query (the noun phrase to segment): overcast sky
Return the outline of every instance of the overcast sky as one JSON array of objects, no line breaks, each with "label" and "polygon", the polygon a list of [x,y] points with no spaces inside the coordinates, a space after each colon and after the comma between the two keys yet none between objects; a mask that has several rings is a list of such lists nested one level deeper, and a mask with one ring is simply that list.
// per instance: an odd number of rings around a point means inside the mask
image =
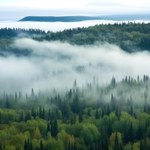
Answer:
[{"label": "overcast sky", "polygon": [[62,15],[96,15],[117,14],[149,14],[150,12],[150,0],[0,0],[0,20],[5,20],[9,19],[10,20],[22,18],[22,17],[32,15],[48,15],[46,16],[55,15],[55,16]]}]

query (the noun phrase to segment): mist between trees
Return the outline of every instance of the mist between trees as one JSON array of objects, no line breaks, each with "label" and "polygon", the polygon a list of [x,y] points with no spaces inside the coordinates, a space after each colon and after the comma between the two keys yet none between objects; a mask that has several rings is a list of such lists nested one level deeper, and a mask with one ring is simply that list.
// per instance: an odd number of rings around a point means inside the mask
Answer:
[{"label": "mist between trees", "polygon": [[112,78],[111,82],[103,87],[99,85],[95,77],[92,82],[83,87],[78,87],[78,84],[75,80],[71,89],[61,92],[56,89],[50,92],[50,91],[37,92],[32,88],[30,93],[15,92],[14,94],[9,94],[5,91],[0,97],[0,146],[1,150],[9,149],[30,150],[50,150],[48,149],[57,150],[77,150],[75,149],[84,150],[99,150],[97,149],[106,150],[127,150],[132,148],[138,150],[142,150],[149,149],[150,137],[149,125],[150,117],[149,115],[150,111],[149,95],[150,91],[149,86],[150,81],[148,76],[144,75],[142,79],[138,77],[134,79],[130,77],[126,77],[120,82],[116,82],[116,78]]},{"label": "mist between trees", "polygon": [[150,80],[149,78],[150,70],[149,66],[150,62],[150,54],[146,51],[131,53],[126,52],[116,45],[105,43],[102,44],[98,43],[91,45],[73,45],[66,42],[58,41],[39,41],[28,38],[17,37],[15,40],[9,39],[6,43],[9,43],[5,49],[5,39],[1,42],[1,46],[0,55],[0,141],[0,150],[91,150],[145,150],[150,149],[150,101],[149,103],[150,95]]},{"label": "mist between trees", "polygon": [[[65,89],[70,88],[75,80],[78,82],[78,86],[81,87],[92,80],[93,76],[97,78],[99,84],[103,85],[109,83],[112,77],[115,77],[117,81],[119,81],[126,76],[130,76],[136,79],[139,75],[141,79],[144,74],[150,74],[150,55],[147,51],[142,52],[132,53],[131,54],[123,51],[118,46],[106,43],[104,44],[97,44],[89,46],[82,46],[72,45],[65,42],[61,42],[57,41],[52,42],[42,41],[42,42],[27,38],[18,38],[9,46],[12,52],[2,51],[1,53],[0,66],[1,70],[0,77],[0,85],[1,91],[10,91],[8,92],[22,91],[29,92],[33,87],[36,91],[41,90],[47,90],[55,88],[61,89]],[[14,51],[18,51],[15,53]]]}]

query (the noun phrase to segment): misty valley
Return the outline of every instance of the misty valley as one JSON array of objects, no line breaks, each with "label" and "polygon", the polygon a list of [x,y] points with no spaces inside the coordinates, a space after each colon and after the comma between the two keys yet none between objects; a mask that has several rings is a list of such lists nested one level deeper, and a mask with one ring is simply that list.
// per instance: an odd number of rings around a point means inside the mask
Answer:
[{"label": "misty valley", "polygon": [[150,64],[150,23],[136,23],[130,22],[125,23],[104,24],[87,27],[69,29],[62,31],[55,32],[32,29],[16,29],[4,28],[0,29],[0,150],[150,150]]}]

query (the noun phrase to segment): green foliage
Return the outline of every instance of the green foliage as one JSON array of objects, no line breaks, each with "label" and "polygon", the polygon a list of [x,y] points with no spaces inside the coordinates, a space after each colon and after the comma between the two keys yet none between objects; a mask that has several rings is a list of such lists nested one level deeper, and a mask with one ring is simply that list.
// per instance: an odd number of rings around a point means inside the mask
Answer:
[{"label": "green foliage", "polygon": [[47,41],[57,41],[68,42],[72,44],[81,45],[102,44],[106,43],[113,44],[117,45],[125,51],[130,52],[134,52],[141,51],[145,50],[150,51],[150,24],[138,23],[134,23],[128,22],[130,23],[114,24],[102,25],[97,25],[86,28],[80,28],[70,29],[59,32],[54,33],[49,31],[49,32],[38,30],[31,29],[27,30],[23,29],[12,29],[8,28],[0,29],[0,55],[5,56],[9,54],[13,54],[17,56],[28,56],[32,53],[30,50],[26,49],[21,49],[21,50],[12,46],[11,45],[16,38],[17,37],[23,38],[25,37],[34,39],[40,41],[46,40]]},{"label": "green foliage", "polygon": [[[26,98],[21,94],[23,96],[16,96],[17,92],[10,96],[4,93],[9,96],[4,98],[4,95],[0,95],[0,150],[50,150],[100,150],[98,149],[107,150],[145,150],[150,149],[150,116],[149,91],[148,87],[150,83],[148,76],[144,76],[143,79],[137,78],[137,80],[133,79],[130,77],[126,77],[120,82],[116,82],[114,78],[112,80],[109,84],[102,87],[94,83],[90,83],[90,87],[88,86],[81,89],[77,87],[77,85],[65,92],[59,93],[58,92],[52,93],[43,93],[37,94],[32,88],[32,93]],[[10,101],[9,109],[5,104],[6,100]],[[37,101],[32,97],[37,97]],[[17,98],[17,101],[12,101]],[[30,105],[28,104],[30,100]]]}]

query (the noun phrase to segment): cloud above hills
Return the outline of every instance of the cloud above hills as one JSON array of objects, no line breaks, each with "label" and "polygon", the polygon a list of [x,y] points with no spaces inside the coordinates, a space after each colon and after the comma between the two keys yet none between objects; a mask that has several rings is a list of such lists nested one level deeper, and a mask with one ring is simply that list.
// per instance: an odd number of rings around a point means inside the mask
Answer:
[{"label": "cloud above hills", "polygon": [[67,88],[72,87],[74,81],[76,80],[79,86],[85,85],[87,83],[92,81],[93,77],[97,78],[100,84],[109,83],[113,75],[118,80],[120,80],[127,75],[129,75],[136,78],[139,74],[141,77],[145,74],[150,75],[150,66],[149,68],[150,60],[150,55],[148,52],[144,52],[129,54],[125,52],[118,47],[114,45],[106,44],[102,45],[98,44],[91,46],[81,46],[71,45],[67,43],[55,42],[41,42],[30,39],[22,38],[24,39],[18,39],[14,42],[12,46],[20,49],[21,50],[27,49],[31,51],[30,57],[24,56],[18,57],[14,55],[10,55],[7,57],[0,57],[0,66],[1,70],[0,79],[0,87],[1,91],[20,91],[18,90],[26,91],[30,91],[33,87],[36,91],[57,88]]}]

